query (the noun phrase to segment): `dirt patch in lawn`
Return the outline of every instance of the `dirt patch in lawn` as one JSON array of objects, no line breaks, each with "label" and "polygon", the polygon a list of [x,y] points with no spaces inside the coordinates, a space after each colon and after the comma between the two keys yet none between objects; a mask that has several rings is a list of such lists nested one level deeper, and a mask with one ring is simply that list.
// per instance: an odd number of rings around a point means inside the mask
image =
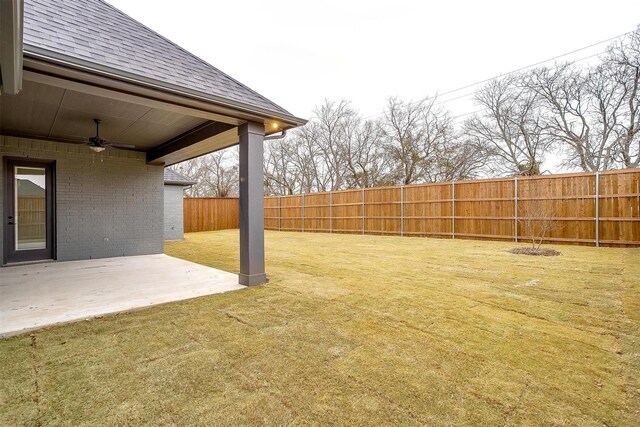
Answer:
[{"label": "dirt patch in lawn", "polygon": [[514,254],[518,254],[536,256],[558,256],[562,253],[554,249],[540,248],[513,248],[507,252]]}]

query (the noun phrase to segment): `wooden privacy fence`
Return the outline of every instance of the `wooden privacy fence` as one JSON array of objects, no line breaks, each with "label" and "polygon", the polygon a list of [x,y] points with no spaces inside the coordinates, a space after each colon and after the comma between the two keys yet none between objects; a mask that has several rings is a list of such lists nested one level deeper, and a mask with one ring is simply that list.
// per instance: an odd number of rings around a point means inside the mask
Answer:
[{"label": "wooden privacy fence", "polygon": [[[549,231],[545,240],[552,242],[615,246],[640,246],[640,168],[616,171],[465,181],[350,190],[289,196],[265,197],[265,229],[288,231],[343,233],[505,240],[528,240],[535,223],[544,219],[531,217],[535,205],[552,214],[557,227]],[[531,221],[521,221],[526,213]]]},{"label": "wooden privacy fence", "polygon": [[46,237],[46,199],[44,195],[40,196],[25,196],[19,195],[17,198],[18,224],[17,224],[19,240],[22,242],[43,241]]},{"label": "wooden privacy fence", "polygon": [[[462,238],[520,241],[530,239],[531,228],[539,218],[522,222],[524,215],[537,211],[536,205],[553,214],[557,227],[549,231],[545,240],[551,242],[614,246],[640,246],[640,168],[598,173],[584,173],[452,182],[350,190],[289,196],[265,197],[265,228],[270,230]],[[184,198],[184,232],[209,231],[239,227],[238,198]]]},{"label": "wooden privacy fence", "polygon": [[239,204],[237,198],[184,198],[183,208],[184,216],[184,232],[211,231],[217,230],[239,228]]}]

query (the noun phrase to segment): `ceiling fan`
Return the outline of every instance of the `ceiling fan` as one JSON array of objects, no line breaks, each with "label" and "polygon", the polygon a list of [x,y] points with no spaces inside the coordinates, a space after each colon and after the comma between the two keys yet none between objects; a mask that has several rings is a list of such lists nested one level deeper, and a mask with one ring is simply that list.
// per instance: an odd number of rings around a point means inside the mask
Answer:
[{"label": "ceiling fan", "polygon": [[89,138],[87,144],[91,150],[98,153],[104,151],[107,147],[120,148],[128,148],[132,149],[136,146],[128,144],[123,144],[110,142],[105,140],[99,136],[99,128],[101,121],[100,119],[94,119],[94,123],[96,124],[96,135]]}]

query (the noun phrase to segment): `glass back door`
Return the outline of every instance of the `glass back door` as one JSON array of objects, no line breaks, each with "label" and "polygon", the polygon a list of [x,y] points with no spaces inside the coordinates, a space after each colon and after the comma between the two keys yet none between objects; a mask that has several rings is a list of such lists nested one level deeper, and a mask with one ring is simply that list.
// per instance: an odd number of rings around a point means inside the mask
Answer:
[{"label": "glass back door", "polygon": [[53,240],[54,228],[54,211],[53,164],[45,162],[10,160],[6,162],[7,181],[8,186],[5,197],[5,263],[50,259],[54,259],[54,244]]}]

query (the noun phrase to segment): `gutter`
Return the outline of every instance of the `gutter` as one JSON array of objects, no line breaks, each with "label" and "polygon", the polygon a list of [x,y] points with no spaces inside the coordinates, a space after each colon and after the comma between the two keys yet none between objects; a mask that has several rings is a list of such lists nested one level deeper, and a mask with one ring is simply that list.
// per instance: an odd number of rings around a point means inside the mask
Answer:
[{"label": "gutter", "polygon": [[12,95],[16,95],[22,90],[23,70],[23,0],[0,0],[0,78],[1,88],[0,93],[3,92]]},{"label": "gutter", "polygon": [[180,186],[185,187],[190,187],[196,184],[196,182],[190,182],[192,181],[187,182],[181,181],[164,181],[164,185]]},{"label": "gutter", "polygon": [[286,135],[287,133],[287,129],[283,129],[279,135],[272,135],[266,136],[264,137],[264,141],[275,140],[283,139]]}]

